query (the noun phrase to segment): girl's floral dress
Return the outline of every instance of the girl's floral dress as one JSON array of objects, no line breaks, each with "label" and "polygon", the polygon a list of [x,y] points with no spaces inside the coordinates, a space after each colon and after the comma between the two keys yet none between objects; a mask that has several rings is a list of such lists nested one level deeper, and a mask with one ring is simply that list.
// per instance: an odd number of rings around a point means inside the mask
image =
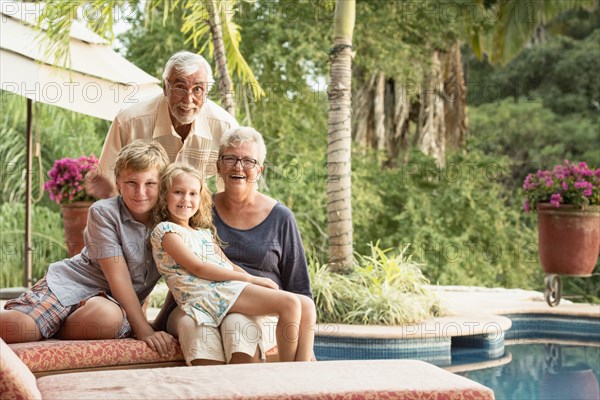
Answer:
[{"label": "girl's floral dress", "polygon": [[154,258],[159,272],[164,278],[179,307],[188,315],[194,319],[198,325],[205,324],[211,326],[219,326],[221,322],[242,291],[248,283],[240,281],[225,281],[215,282],[206,280],[189,273],[186,269],[176,263],[173,259],[162,247],[162,239],[166,233],[175,233],[181,236],[186,244],[203,262],[210,263],[222,268],[233,270],[232,265],[220,256],[215,250],[216,245],[211,232],[206,229],[189,229],[170,222],[160,222],[153,231],[151,237]]}]

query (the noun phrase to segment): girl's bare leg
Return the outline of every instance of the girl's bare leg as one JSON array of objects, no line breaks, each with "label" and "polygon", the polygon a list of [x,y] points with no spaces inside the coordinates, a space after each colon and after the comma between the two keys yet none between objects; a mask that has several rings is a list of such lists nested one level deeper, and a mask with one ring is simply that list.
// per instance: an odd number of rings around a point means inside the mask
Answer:
[{"label": "girl's bare leg", "polygon": [[309,297],[302,295],[297,295],[301,304],[301,316],[299,334],[299,341],[295,361],[311,361],[313,357],[314,348],[314,329],[316,322],[316,310],[314,302]]},{"label": "girl's bare leg", "polygon": [[276,337],[280,361],[294,361],[296,358],[296,354],[298,346],[298,339],[299,325],[301,317],[301,305],[300,301],[296,295],[285,291],[269,289],[258,285],[248,284],[245,288],[229,311],[254,316],[275,314],[279,317],[276,329]]},{"label": "girl's bare leg", "polygon": [[123,313],[121,307],[109,299],[100,296],[96,296],[87,300],[85,304],[70,314],[56,335],[57,338],[68,340],[85,340],[112,339],[116,337],[123,322]]},{"label": "girl's bare leg", "polygon": [[26,314],[16,310],[2,310],[0,313],[0,337],[7,343],[17,343],[37,341],[41,340],[42,336],[33,318]]}]

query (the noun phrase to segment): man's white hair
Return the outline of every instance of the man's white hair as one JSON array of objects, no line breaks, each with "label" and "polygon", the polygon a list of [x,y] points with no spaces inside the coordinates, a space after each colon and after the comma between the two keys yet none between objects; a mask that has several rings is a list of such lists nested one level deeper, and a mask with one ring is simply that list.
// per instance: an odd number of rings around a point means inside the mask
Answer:
[{"label": "man's white hair", "polygon": [[185,75],[191,75],[203,68],[206,73],[208,86],[207,89],[207,93],[209,91],[214,83],[212,68],[205,58],[200,55],[186,51],[182,51],[175,53],[167,62],[163,74],[163,81],[167,80],[174,74],[181,73]]}]

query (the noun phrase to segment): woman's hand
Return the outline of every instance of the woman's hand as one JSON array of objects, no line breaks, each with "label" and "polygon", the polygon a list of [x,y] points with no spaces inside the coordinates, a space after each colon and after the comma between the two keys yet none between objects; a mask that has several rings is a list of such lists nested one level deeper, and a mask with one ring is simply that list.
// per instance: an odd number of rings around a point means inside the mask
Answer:
[{"label": "woman's hand", "polygon": [[138,339],[142,340],[147,343],[150,348],[159,353],[163,357],[167,355],[170,351],[173,346],[173,337],[169,333],[162,331],[154,331]]},{"label": "woman's hand", "polygon": [[250,283],[268,288],[275,289],[279,289],[278,285],[272,280],[270,278],[251,276],[250,280],[249,281]]}]

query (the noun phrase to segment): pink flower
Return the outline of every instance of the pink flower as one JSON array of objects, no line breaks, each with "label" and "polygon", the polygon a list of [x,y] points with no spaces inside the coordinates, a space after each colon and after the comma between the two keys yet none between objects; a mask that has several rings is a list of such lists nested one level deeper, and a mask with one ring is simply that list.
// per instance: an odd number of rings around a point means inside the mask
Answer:
[{"label": "pink flower", "polygon": [[525,194],[526,200],[523,207],[526,211],[535,210],[537,204],[541,202],[549,203],[556,207],[562,204],[575,205],[579,207],[584,207],[588,205],[600,205],[600,168],[590,168],[585,162],[571,163],[566,159],[562,164],[556,166],[551,170],[539,170],[534,173],[529,174],[524,181],[523,186],[523,193]]},{"label": "pink flower", "polygon": [[44,185],[44,189],[48,191],[50,199],[54,200],[57,204],[70,203],[76,201],[91,201],[95,200],[86,193],[84,185],[85,175],[96,168],[98,161],[94,156],[87,157],[83,156],[77,159],[69,158],[65,158],[55,161],[54,165],[48,173],[49,179]]}]

